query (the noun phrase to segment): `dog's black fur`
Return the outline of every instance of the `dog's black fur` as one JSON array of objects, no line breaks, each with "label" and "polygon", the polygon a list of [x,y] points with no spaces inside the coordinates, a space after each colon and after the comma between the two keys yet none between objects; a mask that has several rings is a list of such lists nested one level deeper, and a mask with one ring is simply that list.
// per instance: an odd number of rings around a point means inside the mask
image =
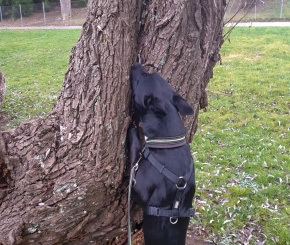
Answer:
[{"label": "dog's black fur", "polygon": [[[150,138],[185,135],[185,128],[180,118],[179,113],[183,116],[193,114],[193,110],[184,99],[175,92],[172,89],[166,81],[156,73],[150,74],[145,71],[141,64],[137,63],[131,68],[131,84],[133,92],[133,99],[135,106],[135,110],[142,124],[144,135]],[[132,197],[135,202],[143,208],[147,206],[159,207],[165,209],[172,209],[177,189],[174,183],[161,174],[149,163],[147,159],[142,158],[136,176],[136,185],[132,190]],[[168,217],[152,216],[144,214],[143,226],[145,241],[146,245],[185,245],[186,232],[189,222],[189,218],[179,218],[177,224],[171,224]],[[191,164],[193,164],[189,144],[183,146],[170,149],[149,149],[155,158],[178,176],[184,176],[190,169]],[[128,131],[128,136],[130,151],[130,157],[131,167],[138,160],[141,147],[140,141],[137,134],[137,130],[132,124]],[[183,193],[180,209],[185,211],[192,207],[192,201],[195,191],[195,181],[193,172]]]}]

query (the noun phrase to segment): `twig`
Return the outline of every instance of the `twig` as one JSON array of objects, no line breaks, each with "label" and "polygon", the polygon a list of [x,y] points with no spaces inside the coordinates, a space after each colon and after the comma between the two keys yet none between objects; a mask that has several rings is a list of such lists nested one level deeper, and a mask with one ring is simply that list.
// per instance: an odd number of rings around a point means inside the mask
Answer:
[{"label": "twig", "polygon": [[[252,3],[252,4],[246,13],[231,27],[230,28],[223,36],[224,40],[227,40],[230,34],[237,25],[244,19],[246,15],[250,12],[257,1],[258,0],[254,0]],[[245,6],[240,8],[235,14],[228,22],[224,24],[224,26],[230,22],[239,12],[244,10],[246,8],[246,4]]]}]

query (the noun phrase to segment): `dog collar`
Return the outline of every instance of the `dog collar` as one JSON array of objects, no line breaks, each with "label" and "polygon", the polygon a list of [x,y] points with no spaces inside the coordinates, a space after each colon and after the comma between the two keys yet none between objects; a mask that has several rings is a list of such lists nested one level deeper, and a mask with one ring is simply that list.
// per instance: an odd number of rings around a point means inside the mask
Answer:
[{"label": "dog collar", "polygon": [[152,148],[174,148],[182,146],[186,144],[186,140],[184,135],[179,136],[169,137],[155,138],[149,139],[146,137],[145,136],[145,140],[147,147]]}]

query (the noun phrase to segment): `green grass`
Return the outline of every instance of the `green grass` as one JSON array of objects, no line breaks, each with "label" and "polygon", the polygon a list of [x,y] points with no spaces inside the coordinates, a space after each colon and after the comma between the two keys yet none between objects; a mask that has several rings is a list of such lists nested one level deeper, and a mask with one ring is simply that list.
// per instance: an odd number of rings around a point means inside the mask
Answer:
[{"label": "green grass", "polygon": [[[251,233],[250,245],[258,239],[263,240],[267,239],[267,244],[286,244],[290,242],[289,219],[290,212],[289,195],[290,162],[289,157],[289,120],[290,56],[290,28],[236,28],[230,37],[230,42],[226,41],[221,50],[223,65],[218,64],[214,70],[214,77],[209,84],[207,90],[209,97],[209,105],[206,112],[199,112],[199,127],[192,144],[196,166],[197,190],[197,197],[195,201],[199,219],[195,224],[202,225],[210,234],[211,239],[221,244],[244,244]],[[237,238],[230,236],[234,232]]]},{"label": "green grass", "polygon": [[[199,127],[192,144],[196,168],[197,192],[195,204],[198,219],[193,222],[197,225],[204,227],[208,234],[208,239],[215,241],[219,244],[245,244],[251,234],[250,245],[259,239],[267,240],[266,244],[286,244],[290,241],[289,222],[290,209],[289,200],[289,180],[290,176],[289,155],[289,115],[290,39],[290,28],[236,28],[221,50],[223,65],[217,65],[214,71],[214,78],[208,85],[209,105],[206,112],[199,112]],[[75,43],[81,31],[0,31],[0,69],[8,76],[7,93],[3,110],[14,120],[8,127],[17,125],[21,121],[25,121],[35,117],[47,115],[60,91],[62,82],[68,63],[68,59],[71,48]]]},{"label": "green grass", "polygon": [[7,92],[3,106],[2,111],[8,115],[12,120],[10,124],[5,126],[9,127],[17,125],[21,122],[29,120],[38,116],[45,116],[51,109],[58,95],[61,88],[64,75],[68,66],[69,56],[71,48],[75,45],[80,34],[80,30],[52,30],[48,31],[0,31],[0,69],[5,75],[7,79]]}]

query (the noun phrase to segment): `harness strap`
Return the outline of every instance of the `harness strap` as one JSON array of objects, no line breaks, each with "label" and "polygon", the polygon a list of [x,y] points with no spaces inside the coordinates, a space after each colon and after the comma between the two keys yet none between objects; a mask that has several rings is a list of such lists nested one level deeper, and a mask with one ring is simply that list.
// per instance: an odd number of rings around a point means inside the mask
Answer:
[{"label": "harness strap", "polygon": [[[190,169],[190,170],[184,177],[182,176],[179,177],[173,173],[156,159],[150,151],[147,145],[146,144],[143,153],[143,157],[147,159],[150,163],[153,166],[158,170],[160,174],[162,174],[174,183],[175,183],[177,189],[172,209],[168,210],[169,209],[163,209],[156,207],[149,206],[143,209],[144,213],[148,215],[170,217],[170,222],[173,224],[177,223],[178,217],[190,217],[194,216],[194,209],[192,208],[182,212],[179,208],[180,203],[182,198],[182,195],[186,187],[188,181],[192,173],[193,169],[193,164],[191,164]],[[177,220],[173,222],[172,219],[173,219]],[[179,182],[184,182],[182,183]]]},{"label": "harness strap", "polygon": [[177,184],[178,183],[180,178],[176,175],[173,173],[156,159],[151,153],[148,147],[146,147],[143,153],[144,158],[146,158],[151,164],[153,166],[158,170],[160,174],[162,174],[172,181],[172,182]]},{"label": "harness strap", "polygon": [[193,164],[191,164],[190,169],[190,171],[184,176],[178,176],[171,171],[158,161],[151,153],[148,147],[145,145],[143,153],[143,157],[147,159],[151,164],[153,166],[158,170],[160,174],[162,174],[169,179],[178,186],[179,182],[183,181],[187,182],[192,173],[193,169]]},{"label": "harness strap", "polygon": [[148,215],[156,216],[173,217],[171,218],[181,217],[193,217],[195,213],[195,212],[194,208],[191,208],[183,212],[182,212],[179,210],[177,210],[177,214],[176,217],[174,217],[174,210],[172,210],[162,209],[157,207],[147,206],[147,207],[143,209],[144,213]]},{"label": "harness strap", "polygon": [[183,193],[185,188],[181,189],[179,189],[181,188],[177,189],[176,195],[174,200],[172,212],[172,216],[171,217],[175,219],[179,217],[182,217],[180,216],[179,215],[179,206],[181,201],[182,193]]}]

